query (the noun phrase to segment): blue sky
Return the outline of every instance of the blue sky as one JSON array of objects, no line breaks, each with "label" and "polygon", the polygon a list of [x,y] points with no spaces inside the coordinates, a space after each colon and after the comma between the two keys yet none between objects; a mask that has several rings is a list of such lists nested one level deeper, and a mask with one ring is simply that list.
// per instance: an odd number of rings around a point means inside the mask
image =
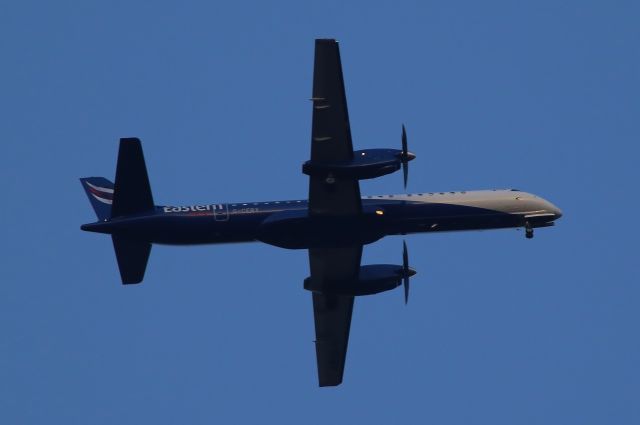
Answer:
[{"label": "blue sky", "polygon": [[[20,1],[0,5],[0,141],[0,187],[4,195],[0,252],[0,422],[4,424],[346,423],[527,424],[640,424],[640,289],[638,285],[638,178],[640,95],[640,6],[634,1],[274,2],[40,2]],[[307,254],[258,244],[182,248],[154,246],[143,285],[122,287],[107,237],[81,232],[78,226],[95,218],[76,178],[95,174],[113,178],[119,137],[136,136],[142,138],[155,200],[161,205],[305,198],[308,184],[300,166],[309,156],[313,38],[339,38],[355,147],[399,147],[401,123],[407,125],[410,147],[419,157],[411,163],[410,192],[514,187],[539,194],[561,207],[566,214],[555,228],[539,230],[531,242],[515,230],[407,236],[412,265],[416,270],[409,307],[404,307],[401,290],[356,300],[344,386],[331,389],[317,387],[311,297],[301,286],[308,273]],[[363,263],[397,262],[401,259],[402,239],[388,238],[365,248]],[[402,193],[402,177],[398,174],[362,183],[363,194]]]}]

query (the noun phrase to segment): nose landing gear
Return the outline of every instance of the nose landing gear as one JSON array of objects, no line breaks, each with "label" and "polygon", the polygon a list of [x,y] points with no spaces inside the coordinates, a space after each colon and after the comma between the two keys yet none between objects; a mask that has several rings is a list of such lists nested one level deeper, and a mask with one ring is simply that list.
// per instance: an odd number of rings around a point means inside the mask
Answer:
[{"label": "nose landing gear", "polygon": [[533,228],[529,222],[527,221],[525,224],[525,237],[528,239],[532,239],[534,235]]}]

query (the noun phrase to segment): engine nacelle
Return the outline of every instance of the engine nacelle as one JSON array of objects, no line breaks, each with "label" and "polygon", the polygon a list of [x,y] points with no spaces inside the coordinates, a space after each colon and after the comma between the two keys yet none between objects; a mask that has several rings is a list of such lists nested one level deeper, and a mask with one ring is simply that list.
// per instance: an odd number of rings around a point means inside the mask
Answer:
[{"label": "engine nacelle", "polygon": [[303,164],[302,170],[304,174],[311,176],[326,178],[347,179],[354,179],[358,180],[371,179],[395,172],[401,168],[402,162],[402,151],[394,149],[369,149],[365,150],[355,151],[353,160],[328,162],[308,161]]},{"label": "engine nacelle", "polygon": [[[304,282],[304,288],[314,292],[320,292],[324,294],[330,294],[352,296],[359,296],[370,295],[394,289],[401,285],[404,274],[402,265],[380,264],[378,265],[366,265],[360,267],[358,279],[345,281],[317,282],[310,277],[306,278]],[[408,273],[411,277],[416,272],[412,269],[408,269]]]}]

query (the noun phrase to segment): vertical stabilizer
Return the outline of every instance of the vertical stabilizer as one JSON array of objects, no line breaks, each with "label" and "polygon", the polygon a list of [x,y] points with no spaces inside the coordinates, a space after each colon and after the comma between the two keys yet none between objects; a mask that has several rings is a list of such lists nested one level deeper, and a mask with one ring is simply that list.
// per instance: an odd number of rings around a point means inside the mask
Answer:
[{"label": "vertical stabilizer", "polygon": [[105,178],[101,177],[88,177],[86,178],[81,178],[80,180],[83,187],[97,216],[98,220],[102,221],[106,221],[110,219],[114,192],[114,184]]}]

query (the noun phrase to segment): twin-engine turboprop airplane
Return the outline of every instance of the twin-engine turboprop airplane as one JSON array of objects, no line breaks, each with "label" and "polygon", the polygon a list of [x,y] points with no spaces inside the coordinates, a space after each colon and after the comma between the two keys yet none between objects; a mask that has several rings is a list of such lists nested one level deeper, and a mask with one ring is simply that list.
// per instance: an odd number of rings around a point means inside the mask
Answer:
[{"label": "twin-engine turboprop airplane", "polygon": [[334,39],[316,39],[312,105],[311,159],[303,164],[302,170],[310,179],[308,199],[304,200],[212,204],[188,206],[158,206],[154,204],[140,142],[137,138],[121,138],[114,184],[102,177],[81,178],[81,182],[98,217],[98,221],[80,226],[83,230],[111,235],[123,284],[142,282],[152,243],[182,245],[259,241],[288,249],[308,249],[311,275],[304,280],[304,288],[312,292],[315,324],[317,364],[320,386],[334,386],[342,383],[354,297],[382,292],[404,285],[405,303],[408,299],[409,279],[416,272],[409,267],[407,250],[404,244],[402,265],[361,265],[362,247],[389,235],[450,231],[525,227],[527,239],[533,237],[533,228],[550,226],[562,215],[559,209],[544,199],[515,189],[453,192],[430,192],[396,195],[360,196],[359,180],[375,178],[403,169],[405,189],[408,175],[408,162],[416,157],[408,151],[406,132],[402,130],[402,150],[384,149],[353,150],[338,44]]}]

